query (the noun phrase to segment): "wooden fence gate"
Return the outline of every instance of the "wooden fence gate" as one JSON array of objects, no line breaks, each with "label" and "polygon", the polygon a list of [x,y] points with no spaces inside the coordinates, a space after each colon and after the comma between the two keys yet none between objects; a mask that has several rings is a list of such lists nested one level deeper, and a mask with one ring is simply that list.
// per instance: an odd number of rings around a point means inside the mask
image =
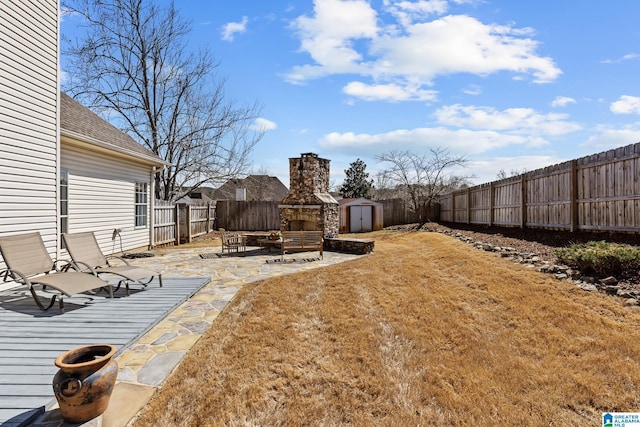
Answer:
[{"label": "wooden fence gate", "polygon": [[205,234],[216,229],[216,208],[214,204],[209,203],[205,205],[169,204],[161,201],[155,201],[154,214],[153,246],[168,244],[178,244],[191,241],[193,237]]}]

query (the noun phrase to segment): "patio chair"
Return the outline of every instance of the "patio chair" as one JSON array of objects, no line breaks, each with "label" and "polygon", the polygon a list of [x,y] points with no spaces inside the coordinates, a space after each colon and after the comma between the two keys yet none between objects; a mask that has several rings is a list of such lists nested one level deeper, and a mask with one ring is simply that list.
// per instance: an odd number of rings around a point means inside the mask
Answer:
[{"label": "patio chair", "polygon": [[[102,288],[106,288],[111,299],[113,297],[113,291],[110,284],[93,275],[75,271],[67,271],[74,266],[67,264],[62,267],[59,261],[54,262],[47,251],[41,236],[38,232],[0,237],[0,252],[8,269],[0,271],[0,275],[4,282],[11,281],[27,286],[36,303],[41,310],[46,311],[52,307],[58,296],[60,313],[64,313],[64,305],[63,296],[70,297],[77,294]],[[40,285],[44,288],[49,287],[59,292],[51,297],[48,306],[44,305],[34,289],[35,285]]]},{"label": "patio chair", "polygon": [[235,233],[231,233],[227,232],[223,229],[218,229],[221,233],[221,239],[222,243],[221,248],[223,255],[226,251],[228,254],[233,253],[238,253],[242,252],[243,255],[246,255],[246,237]]},{"label": "patio chair", "polygon": [[127,295],[131,295],[129,285],[132,283],[146,287],[156,275],[159,280],[160,287],[163,286],[161,274],[155,271],[130,265],[128,261],[120,257],[113,255],[105,256],[99,246],[93,232],[81,232],[77,233],[66,233],[62,235],[73,264],[81,271],[86,271],[97,275],[108,274],[115,275],[120,277],[116,291],[123,285],[125,286]]}]

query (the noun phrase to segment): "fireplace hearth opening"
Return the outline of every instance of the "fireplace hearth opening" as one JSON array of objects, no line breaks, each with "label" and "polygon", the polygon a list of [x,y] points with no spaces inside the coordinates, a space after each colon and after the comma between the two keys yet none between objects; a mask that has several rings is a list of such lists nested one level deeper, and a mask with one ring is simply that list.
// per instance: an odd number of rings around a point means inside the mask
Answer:
[{"label": "fireplace hearth opening", "polygon": [[295,220],[289,220],[289,231],[317,231],[317,224],[315,221]]}]

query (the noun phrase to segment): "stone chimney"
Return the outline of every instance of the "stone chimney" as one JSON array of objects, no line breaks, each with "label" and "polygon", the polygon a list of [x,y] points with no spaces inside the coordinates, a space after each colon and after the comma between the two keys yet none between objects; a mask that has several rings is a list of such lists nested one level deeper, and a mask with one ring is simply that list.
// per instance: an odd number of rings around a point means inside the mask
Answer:
[{"label": "stone chimney", "polygon": [[330,238],[337,237],[339,228],[338,202],[329,194],[330,161],[319,157],[313,153],[304,153],[298,158],[290,158],[290,187],[289,194],[281,203],[280,208],[281,230],[322,230],[325,237]]}]

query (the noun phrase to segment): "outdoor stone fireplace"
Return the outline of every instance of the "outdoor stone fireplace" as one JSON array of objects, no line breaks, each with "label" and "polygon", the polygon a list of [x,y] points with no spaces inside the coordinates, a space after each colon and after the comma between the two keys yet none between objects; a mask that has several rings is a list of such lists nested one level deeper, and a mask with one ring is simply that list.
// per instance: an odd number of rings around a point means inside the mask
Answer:
[{"label": "outdoor stone fireplace", "polygon": [[290,184],[289,195],[279,204],[280,214],[281,230],[286,231],[323,231],[324,238],[333,238],[338,236],[339,224],[338,202],[329,193],[329,186],[330,160],[319,158],[317,154],[311,153],[304,153],[298,158],[290,158]]}]

